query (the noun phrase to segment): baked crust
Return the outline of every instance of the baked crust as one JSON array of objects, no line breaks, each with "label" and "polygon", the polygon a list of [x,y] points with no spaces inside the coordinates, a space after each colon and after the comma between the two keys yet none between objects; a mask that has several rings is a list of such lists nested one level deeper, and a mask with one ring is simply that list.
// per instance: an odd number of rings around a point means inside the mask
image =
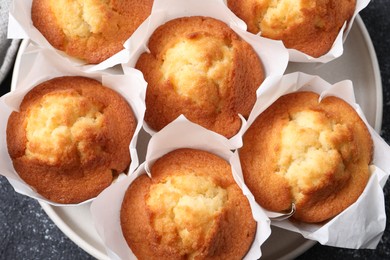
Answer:
[{"label": "baked crust", "polygon": [[165,155],[155,162],[151,170],[152,177],[150,178],[145,174],[141,175],[129,186],[123,201],[121,211],[121,225],[124,236],[129,246],[138,259],[242,259],[249,249],[253,241],[256,230],[256,225],[248,201],[232,177],[230,165],[224,160],[208,152],[190,149],[179,149]]},{"label": "baked crust", "polygon": [[254,195],[257,202],[266,209],[279,212],[290,209],[292,203],[296,204],[296,212],[292,218],[306,222],[321,222],[333,217],[355,202],[363,191],[369,178],[369,165],[372,159],[373,143],[367,127],[352,107],[344,101],[336,97],[326,97],[318,104],[319,95],[311,92],[298,92],[283,96],[259,116],[245,134],[243,140],[244,144],[239,153],[245,182]]},{"label": "baked crust", "polygon": [[81,77],[60,77],[43,82],[31,90],[24,98],[20,106],[20,112],[13,112],[9,118],[7,128],[7,139],[8,151],[13,162],[14,167],[19,176],[40,194],[49,200],[63,204],[78,203],[97,196],[103,189],[110,185],[113,180],[119,173],[124,172],[129,165],[130,161],[129,145],[135,130],[136,120],[128,103],[117,93],[92,79]]},{"label": "baked crust", "polygon": [[123,49],[123,44],[150,14],[153,2],[153,0],[110,0],[106,1],[98,0],[33,0],[31,13],[33,24],[43,35],[52,46],[62,51],[66,52],[70,56],[84,60],[88,63],[93,64],[99,63]]},{"label": "baked crust", "polygon": [[223,22],[211,18],[198,16],[174,19],[156,29],[149,41],[148,46],[151,53],[143,53],[137,62],[136,68],[142,71],[148,84],[146,95],[146,109],[145,120],[151,128],[158,131],[182,114],[190,120],[227,137],[231,137],[237,133],[241,126],[241,120],[238,115],[248,116],[256,100],[256,91],[264,79],[264,73],[261,61],[251,46],[240,38]]},{"label": "baked crust", "polygon": [[318,57],[327,53],[331,48],[336,38],[344,23],[350,20],[354,12],[356,4],[356,0],[280,0],[276,1],[272,0],[227,0],[228,7],[239,17],[247,23],[249,32],[256,33],[261,32],[261,36],[277,40],[282,40],[287,48],[296,49],[305,53],[313,57]]}]

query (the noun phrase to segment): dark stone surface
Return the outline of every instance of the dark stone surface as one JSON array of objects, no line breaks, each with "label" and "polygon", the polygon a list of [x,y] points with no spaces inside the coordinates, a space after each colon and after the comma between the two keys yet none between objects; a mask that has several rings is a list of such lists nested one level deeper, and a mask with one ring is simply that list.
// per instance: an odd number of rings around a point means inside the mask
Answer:
[{"label": "dark stone surface", "polygon": [[[15,193],[5,178],[0,175],[0,260],[5,259],[93,259],[91,257],[66,237],[52,222],[36,201]],[[376,50],[381,71],[383,87],[383,122],[381,136],[390,144],[390,25],[390,0],[373,0],[366,9],[360,12],[370,34]],[[390,259],[390,225],[388,225],[377,250],[352,250],[316,245],[298,258],[300,259],[349,259],[353,258],[370,259]],[[385,187],[386,208],[387,216],[390,211],[390,200],[389,196],[390,182]],[[11,80],[10,75],[0,88],[0,96],[8,91]],[[389,218],[386,223],[389,224]]]}]

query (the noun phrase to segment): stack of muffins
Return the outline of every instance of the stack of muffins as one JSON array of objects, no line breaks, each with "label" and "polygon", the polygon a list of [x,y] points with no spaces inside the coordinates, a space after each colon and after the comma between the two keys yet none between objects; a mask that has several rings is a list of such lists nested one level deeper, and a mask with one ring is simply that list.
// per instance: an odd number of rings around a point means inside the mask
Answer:
[{"label": "stack of muffins", "polygon": [[[159,7],[169,4],[196,6],[196,2],[181,3],[177,0],[151,1],[120,1],[80,0],[68,1],[32,0],[31,16],[33,25],[47,40],[55,52],[61,52],[63,56],[79,59],[90,65],[102,63],[125,48],[124,42],[134,35],[143,35],[146,45],[127,50],[136,60],[134,68],[140,71],[148,84],[144,96],[145,117],[136,118],[130,101],[117,92],[86,76],[55,77],[36,85],[25,96],[18,110],[9,115],[7,130],[7,147],[15,170],[20,178],[48,201],[65,205],[82,203],[98,196],[104,190],[110,192],[112,182],[123,172],[131,179],[121,202],[120,217],[121,230],[130,250],[138,259],[243,259],[259,235],[259,220],[244,190],[248,189],[262,208],[283,214],[293,207],[295,212],[289,221],[308,223],[323,223],[333,218],[357,201],[364,190],[370,177],[369,167],[373,159],[373,142],[369,129],[352,106],[339,97],[320,98],[318,94],[310,91],[285,93],[261,113],[256,114],[256,106],[263,89],[278,88],[270,78],[281,78],[288,61],[282,58],[272,64],[273,57],[286,57],[287,49],[293,49],[311,57],[313,61],[328,54],[339,35],[357,11],[355,0],[295,1],[245,0],[211,1],[219,9],[215,11],[193,11],[194,15],[187,15],[188,11],[180,10],[159,19]],[[150,161],[150,172],[134,177],[130,165],[130,142],[138,136],[136,125],[142,123],[151,135],[159,133],[181,115],[211,132],[216,138],[243,139],[243,145],[235,143],[225,149],[237,150],[242,169],[242,178],[232,173],[230,162],[214,154],[212,149],[196,149],[183,145]],[[119,73],[128,71],[130,63],[123,63],[113,68]],[[249,32],[244,31],[237,16],[244,21]],[[255,118],[251,123],[245,121],[251,116]],[[146,28],[148,33],[136,34]]]}]

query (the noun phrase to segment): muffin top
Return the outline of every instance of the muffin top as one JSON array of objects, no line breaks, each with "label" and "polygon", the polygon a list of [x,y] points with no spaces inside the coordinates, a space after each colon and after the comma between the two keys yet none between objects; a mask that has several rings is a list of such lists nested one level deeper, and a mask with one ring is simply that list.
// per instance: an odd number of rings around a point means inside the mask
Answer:
[{"label": "muffin top", "polygon": [[60,163],[63,157],[72,157],[73,148],[77,147],[81,161],[88,160],[90,156],[93,156],[95,150],[101,150],[101,144],[95,142],[88,136],[93,135],[98,135],[103,126],[104,119],[103,112],[103,105],[93,100],[91,100],[81,95],[76,90],[66,90],[47,94],[29,108],[25,119],[26,125],[26,137],[28,141],[26,145],[26,157],[30,159],[35,159],[50,165],[54,165]]},{"label": "muffin top", "polygon": [[34,25],[54,47],[65,52],[70,56],[81,59],[91,64],[99,63],[123,49],[123,44],[150,14],[153,2],[153,0],[70,0],[34,0],[32,6],[32,20]]},{"label": "muffin top", "polygon": [[117,93],[106,87],[102,86],[100,82],[91,79],[80,77],[59,77],[42,83],[31,90],[24,98],[20,106],[20,111],[12,113],[9,118],[7,128],[7,140],[8,150],[13,162],[15,169],[21,178],[36,189],[38,193],[50,200],[61,203],[77,203],[96,196],[102,190],[110,184],[115,177],[129,166],[130,160],[129,145],[135,129],[136,120],[128,103]]},{"label": "muffin top", "polygon": [[146,111],[145,120],[151,128],[158,131],[182,114],[192,121],[221,134],[230,137],[237,133],[241,125],[241,121],[238,115],[248,116],[256,100],[256,91],[264,79],[264,73],[260,59],[250,45],[243,40],[223,22],[207,17],[194,16],[175,19],[170,21],[156,29],[150,39],[148,45],[150,53],[143,53],[137,62],[136,68],[142,71],[148,84],[146,96]]},{"label": "muffin top", "polygon": [[121,210],[121,224],[124,235],[129,246],[138,259],[213,259],[242,258],[246,253],[253,242],[256,226],[248,201],[232,177],[229,164],[221,158],[207,152],[190,149],[178,149],[162,157],[152,166],[150,179],[145,173],[139,177],[131,184],[126,193]]},{"label": "muffin top", "polygon": [[364,189],[369,177],[369,167],[372,157],[373,146],[371,137],[366,126],[352,107],[344,101],[335,97],[327,97],[318,103],[319,96],[311,92],[299,92],[286,95],[280,98],[264,112],[256,120],[244,135],[244,144],[240,154],[245,182],[251,190],[259,204],[270,210],[277,211],[289,210],[293,202],[296,206],[296,212],[293,218],[307,222],[320,222],[328,219],[336,215],[357,200]]},{"label": "muffin top", "polygon": [[330,50],[338,34],[344,23],[350,20],[355,10],[356,0],[258,0],[227,0],[228,6],[235,14],[246,22],[248,27],[248,31],[255,33],[260,33],[264,37],[278,40],[282,40],[287,48],[296,49],[314,57],[322,56]]}]

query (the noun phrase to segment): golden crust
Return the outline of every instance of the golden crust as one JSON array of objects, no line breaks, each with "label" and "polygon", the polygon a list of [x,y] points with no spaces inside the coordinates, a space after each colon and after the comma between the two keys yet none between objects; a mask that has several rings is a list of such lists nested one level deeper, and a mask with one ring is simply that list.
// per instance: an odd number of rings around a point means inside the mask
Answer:
[{"label": "golden crust", "polygon": [[330,50],[340,30],[345,22],[350,20],[355,10],[356,0],[258,0],[227,0],[228,6],[235,14],[246,22],[248,26],[248,31],[255,33],[261,32],[261,36],[277,40],[282,40],[286,47],[299,50],[311,56],[316,57],[322,56]]},{"label": "golden crust", "polygon": [[276,211],[283,211],[289,209],[294,201],[296,208],[295,219],[306,222],[321,222],[333,217],[355,202],[363,191],[369,178],[369,165],[372,159],[373,145],[370,134],[366,126],[353,108],[344,101],[336,97],[327,97],[318,104],[318,95],[311,92],[298,92],[283,96],[279,99],[257,118],[253,124],[244,135],[244,145],[239,152],[245,181],[260,205],[269,210]]},{"label": "golden crust", "polygon": [[8,150],[15,169],[23,180],[36,189],[39,194],[52,201],[65,204],[78,203],[97,196],[103,189],[110,185],[116,175],[126,170],[130,162],[129,144],[135,130],[136,120],[128,103],[117,93],[94,80],[82,77],[60,77],[43,82],[31,90],[24,98],[20,106],[20,112],[13,112],[9,118],[7,128],[7,140]]},{"label": "golden crust", "polygon": [[182,114],[194,122],[225,136],[230,137],[237,133],[242,124],[238,114],[248,117],[256,99],[256,91],[264,79],[264,73],[260,59],[249,44],[240,39],[226,24],[211,18],[201,17],[186,17],[172,20],[156,29],[149,41],[149,46],[150,53],[142,53],[135,67],[142,71],[148,84],[146,96],[146,109],[145,120],[152,129],[159,130]]},{"label": "golden crust", "polygon": [[[248,251],[253,241],[256,230],[256,223],[253,218],[248,201],[232,177],[230,165],[222,159],[207,152],[190,149],[179,149],[163,156],[151,168],[152,178],[144,174],[137,178],[130,186],[125,195],[121,211],[121,225],[124,236],[133,253],[140,259],[241,259]],[[167,212],[174,212],[175,216],[171,217]],[[171,206],[172,211],[164,210]],[[168,217],[167,221],[161,217]],[[162,218],[163,222],[157,222]]]},{"label": "golden crust", "polygon": [[150,14],[153,2],[153,0],[123,0],[117,1],[109,0],[105,1],[99,0],[34,0],[32,4],[31,16],[34,25],[43,35],[53,47],[65,52],[70,56],[84,60],[88,63],[93,64],[99,63],[123,49],[123,44]]}]

